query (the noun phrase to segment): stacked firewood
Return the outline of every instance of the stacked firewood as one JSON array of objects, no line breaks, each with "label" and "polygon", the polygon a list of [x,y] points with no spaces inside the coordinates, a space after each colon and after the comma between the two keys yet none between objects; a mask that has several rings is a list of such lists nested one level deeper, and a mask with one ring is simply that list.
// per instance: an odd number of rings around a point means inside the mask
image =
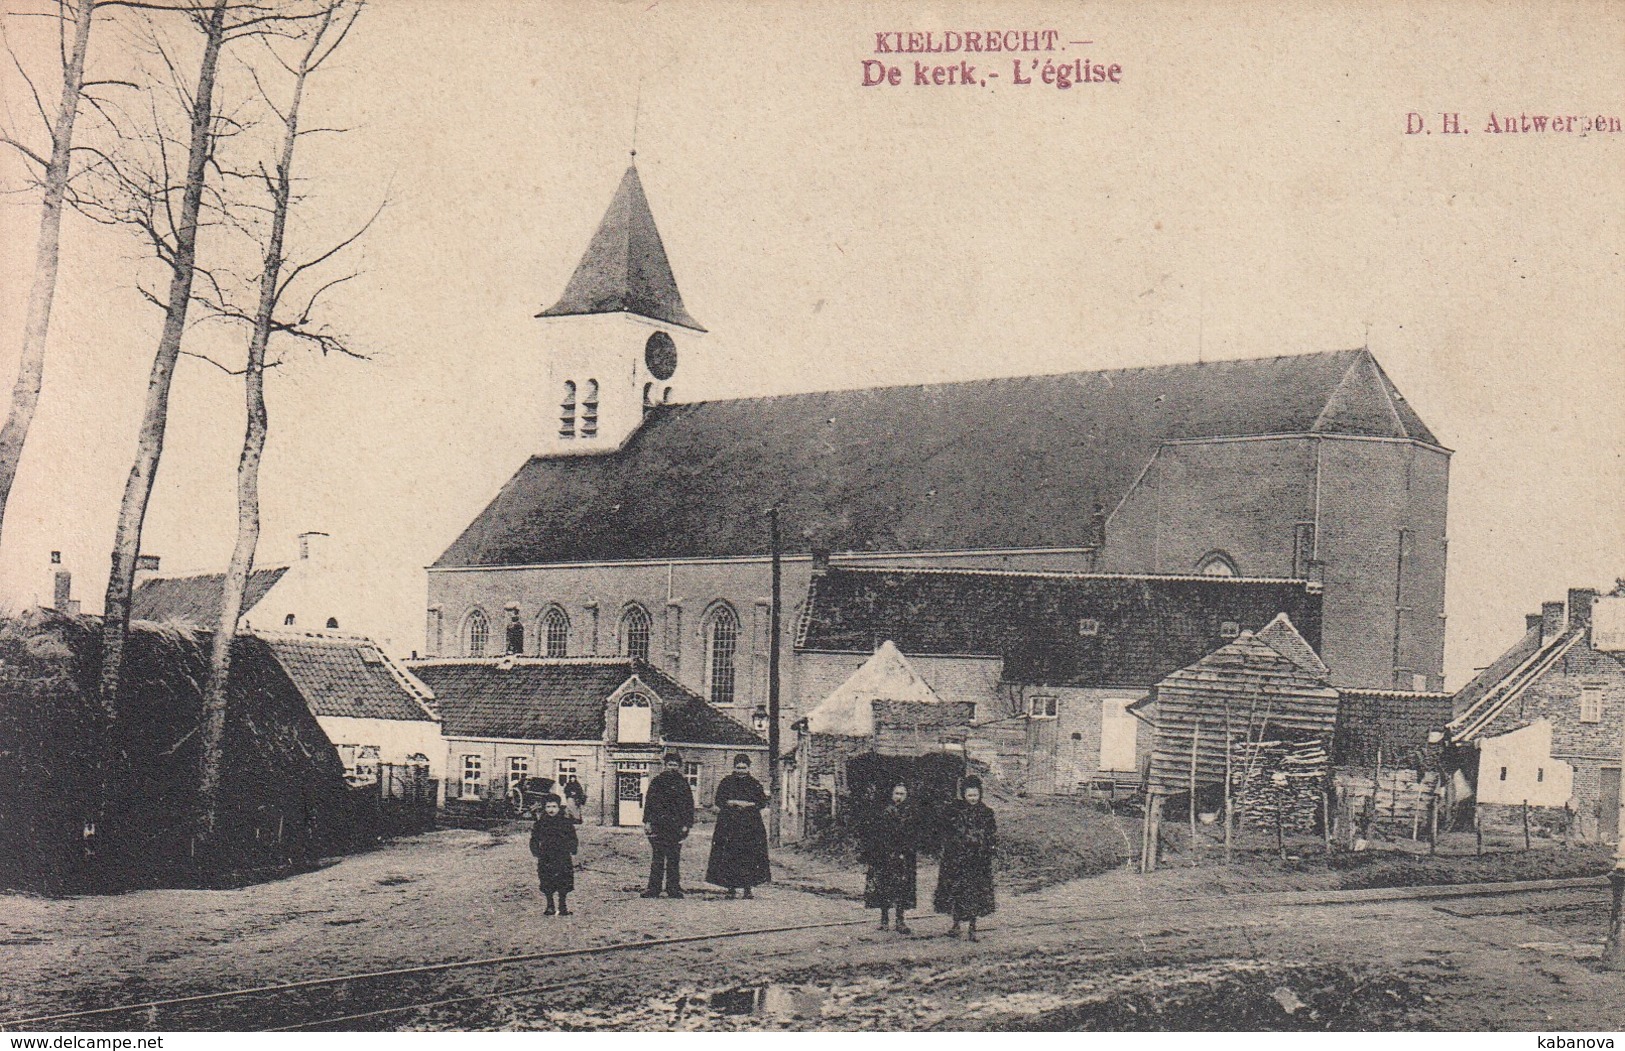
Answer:
[{"label": "stacked firewood", "polygon": [[1279,740],[1242,741],[1235,743],[1232,764],[1238,807],[1246,824],[1256,828],[1308,835],[1318,831],[1330,767],[1330,759],[1325,738],[1315,737],[1295,741]]}]

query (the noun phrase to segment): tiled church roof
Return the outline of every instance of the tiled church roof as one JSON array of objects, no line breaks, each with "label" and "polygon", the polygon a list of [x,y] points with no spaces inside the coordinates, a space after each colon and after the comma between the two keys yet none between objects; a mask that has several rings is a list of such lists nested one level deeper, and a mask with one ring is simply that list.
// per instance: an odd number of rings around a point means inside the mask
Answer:
[{"label": "tiled church roof", "polygon": [[1259,631],[1284,612],[1313,648],[1321,639],[1321,597],[1317,588],[1303,582],[1201,577],[1129,576],[935,569],[836,567],[813,580],[797,640],[798,650],[867,653],[887,639],[905,654],[917,656],[986,656],[1003,658],[1005,681],[1037,685],[1147,687],[1227,643],[1226,621],[1242,631]]},{"label": "tiled church roof", "polygon": [[1116,506],[1162,443],[1171,440],[1304,433],[1369,435],[1437,443],[1365,349],[1272,358],[705,402],[654,408],[623,448],[603,455],[532,457],[438,560],[437,568],[767,554],[766,507],[777,505],[791,552],[824,545],[838,551],[967,550],[1088,547],[1091,506]]}]

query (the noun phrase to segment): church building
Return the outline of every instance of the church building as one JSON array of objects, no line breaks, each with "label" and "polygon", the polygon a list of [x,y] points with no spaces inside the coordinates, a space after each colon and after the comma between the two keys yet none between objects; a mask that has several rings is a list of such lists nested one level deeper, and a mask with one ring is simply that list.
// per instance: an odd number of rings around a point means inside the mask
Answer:
[{"label": "church building", "polygon": [[[1323,593],[1321,651],[1334,685],[1405,691],[1442,689],[1447,498],[1449,454],[1366,349],[1192,364],[721,400],[680,396],[684,361],[703,352],[704,328],[684,305],[636,168],[630,166],[561,298],[538,315],[532,382],[541,406],[531,457],[429,569],[426,653],[444,657],[494,656],[510,650],[547,657],[619,655],[652,662],[747,726],[768,695],[771,507],[778,508],[784,556],[783,697],[796,698],[795,625],[819,564],[1238,578],[1312,583]],[[800,717],[787,705],[783,727]]]}]

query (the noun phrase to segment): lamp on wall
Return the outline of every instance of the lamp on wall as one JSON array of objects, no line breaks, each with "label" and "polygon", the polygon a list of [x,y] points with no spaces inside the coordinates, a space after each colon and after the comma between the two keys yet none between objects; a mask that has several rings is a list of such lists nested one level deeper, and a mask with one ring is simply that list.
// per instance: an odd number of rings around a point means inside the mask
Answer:
[{"label": "lamp on wall", "polygon": [[769,723],[769,717],[766,705],[758,704],[755,709],[752,715],[752,726],[758,734],[763,734],[767,731]]}]

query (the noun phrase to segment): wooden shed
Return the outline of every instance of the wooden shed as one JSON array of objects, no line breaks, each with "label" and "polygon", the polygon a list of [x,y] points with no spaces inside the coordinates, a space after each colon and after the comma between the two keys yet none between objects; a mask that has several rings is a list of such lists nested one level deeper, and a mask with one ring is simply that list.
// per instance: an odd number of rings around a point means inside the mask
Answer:
[{"label": "wooden shed", "polygon": [[1142,846],[1142,871],[1155,867],[1161,813],[1169,798],[1180,795],[1193,799],[1205,787],[1230,785],[1226,797],[1252,811],[1270,810],[1280,823],[1301,823],[1310,800],[1319,807],[1329,769],[1329,751],[1337,721],[1339,692],[1327,683],[1327,668],[1284,613],[1256,633],[1242,632],[1235,640],[1158,682],[1150,697],[1131,709],[1154,726],[1154,744],[1147,774],[1147,816]]}]

